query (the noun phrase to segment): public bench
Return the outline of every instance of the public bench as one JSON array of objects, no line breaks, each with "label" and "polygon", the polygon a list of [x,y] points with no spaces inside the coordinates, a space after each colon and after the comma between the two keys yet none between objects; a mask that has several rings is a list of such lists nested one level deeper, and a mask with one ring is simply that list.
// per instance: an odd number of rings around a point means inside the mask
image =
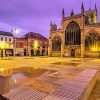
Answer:
[{"label": "public bench", "polygon": [[97,79],[97,70],[87,69],[86,69],[80,73],[76,76],[70,80],[66,81],[63,86],[58,89],[53,93],[50,94],[41,100],[88,100],[89,97],[93,89]]}]

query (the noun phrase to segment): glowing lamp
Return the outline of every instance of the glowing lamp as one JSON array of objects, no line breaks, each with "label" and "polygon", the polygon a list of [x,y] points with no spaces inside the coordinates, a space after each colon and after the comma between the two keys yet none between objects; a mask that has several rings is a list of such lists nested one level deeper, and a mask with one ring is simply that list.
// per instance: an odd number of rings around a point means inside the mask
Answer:
[{"label": "glowing lamp", "polygon": [[4,72],[2,71],[6,70],[4,68],[0,68],[0,71]]},{"label": "glowing lamp", "polygon": [[1,68],[0,71],[2,73],[2,75],[5,69],[3,68]]},{"label": "glowing lamp", "polygon": [[33,47],[35,48],[33,49],[38,49],[39,43],[38,45],[38,41],[34,41]]},{"label": "glowing lamp", "polygon": [[17,34],[21,31],[18,29],[17,29],[16,30],[15,34]]}]

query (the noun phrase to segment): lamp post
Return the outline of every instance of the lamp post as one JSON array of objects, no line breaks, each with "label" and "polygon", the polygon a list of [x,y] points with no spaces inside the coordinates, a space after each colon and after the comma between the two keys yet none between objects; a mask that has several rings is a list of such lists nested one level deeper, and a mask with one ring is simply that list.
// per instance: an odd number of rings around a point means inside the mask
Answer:
[{"label": "lamp post", "polygon": [[1,58],[3,58],[3,52],[2,43],[0,43],[0,48],[1,54]]},{"label": "lamp post", "polygon": [[5,47],[4,48],[5,44],[4,42],[0,42],[0,46],[1,52],[1,58],[3,58],[3,50]]},{"label": "lamp post", "polygon": [[12,29],[12,33],[14,36],[14,56],[16,56],[16,42],[17,44],[16,38],[16,34],[18,34],[19,30],[18,31],[15,27]]},{"label": "lamp post", "polygon": [[3,58],[3,49],[1,49],[1,58]]}]

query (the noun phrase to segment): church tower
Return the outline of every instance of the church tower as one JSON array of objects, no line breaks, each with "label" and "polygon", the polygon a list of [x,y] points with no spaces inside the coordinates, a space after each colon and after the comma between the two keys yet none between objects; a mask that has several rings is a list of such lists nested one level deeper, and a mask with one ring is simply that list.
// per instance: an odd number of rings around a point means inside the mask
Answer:
[{"label": "church tower", "polygon": [[54,31],[57,30],[57,25],[56,24],[51,22],[50,27],[50,31]]},{"label": "church tower", "polygon": [[93,24],[98,23],[98,13],[96,4],[95,3],[95,7],[92,11],[90,7],[89,10],[90,11],[84,11],[85,19],[85,23],[88,24]]}]

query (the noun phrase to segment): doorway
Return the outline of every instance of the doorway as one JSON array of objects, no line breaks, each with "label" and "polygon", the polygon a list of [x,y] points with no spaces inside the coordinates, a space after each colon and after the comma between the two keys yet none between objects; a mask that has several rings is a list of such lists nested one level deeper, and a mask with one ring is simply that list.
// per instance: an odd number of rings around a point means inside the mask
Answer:
[{"label": "doorway", "polygon": [[31,56],[34,56],[34,50],[31,50]]},{"label": "doorway", "polygon": [[27,56],[27,51],[28,50],[24,49],[24,56]]},{"label": "doorway", "polygon": [[75,57],[75,49],[72,49],[71,52],[71,57]]}]

